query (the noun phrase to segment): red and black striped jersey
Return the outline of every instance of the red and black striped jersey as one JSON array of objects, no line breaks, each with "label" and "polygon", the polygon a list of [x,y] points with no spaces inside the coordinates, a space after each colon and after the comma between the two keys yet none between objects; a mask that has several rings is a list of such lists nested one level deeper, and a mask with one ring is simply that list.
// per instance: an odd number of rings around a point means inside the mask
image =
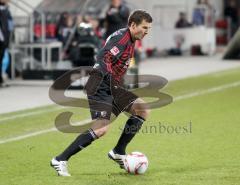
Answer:
[{"label": "red and black striped jersey", "polygon": [[104,72],[105,73],[110,73],[115,80],[119,82],[126,72],[131,60],[134,56],[134,50],[135,42],[133,41],[132,40],[131,36],[130,31],[128,28],[124,28],[117,31],[108,37],[104,46],[99,52],[97,56],[97,60],[95,65],[94,68],[96,68]]}]

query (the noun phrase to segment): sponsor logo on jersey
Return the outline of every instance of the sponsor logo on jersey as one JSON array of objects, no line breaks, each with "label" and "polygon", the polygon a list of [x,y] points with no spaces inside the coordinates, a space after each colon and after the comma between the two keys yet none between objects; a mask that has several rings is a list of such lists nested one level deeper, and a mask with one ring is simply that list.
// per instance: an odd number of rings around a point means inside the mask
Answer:
[{"label": "sponsor logo on jersey", "polygon": [[109,51],[115,56],[120,52],[118,48],[115,46]]}]

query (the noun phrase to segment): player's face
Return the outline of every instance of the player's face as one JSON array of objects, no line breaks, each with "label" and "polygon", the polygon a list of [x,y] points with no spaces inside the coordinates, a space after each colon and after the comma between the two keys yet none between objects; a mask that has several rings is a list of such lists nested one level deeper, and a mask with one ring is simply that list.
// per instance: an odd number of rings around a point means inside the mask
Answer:
[{"label": "player's face", "polygon": [[144,38],[146,34],[147,35],[148,34],[151,27],[151,23],[149,23],[144,20],[143,20],[141,24],[137,25],[134,23],[132,23],[132,24],[133,36],[135,40],[140,40]]}]

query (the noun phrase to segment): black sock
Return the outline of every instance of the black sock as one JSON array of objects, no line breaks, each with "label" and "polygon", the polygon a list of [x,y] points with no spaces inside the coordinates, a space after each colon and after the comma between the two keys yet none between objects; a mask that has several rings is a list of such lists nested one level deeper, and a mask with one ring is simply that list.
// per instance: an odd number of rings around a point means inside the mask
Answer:
[{"label": "black sock", "polygon": [[128,144],[133,138],[138,131],[140,130],[142,125],[145,120],[142,117],[138,116],[131,116],[126,123],[123,131],[119,139],[117,144],[114,149],[115,152],[122,155],[125,155],[125,151]]},{"label": "black sock", "polygon": [[92,129],[90,129],[85,132],[81,134],[66,148],[64,152],[56,157],[56,160],[61,161],[65,161],[69,160],[69,158],[89,145],[96,139],[98,138]]}]

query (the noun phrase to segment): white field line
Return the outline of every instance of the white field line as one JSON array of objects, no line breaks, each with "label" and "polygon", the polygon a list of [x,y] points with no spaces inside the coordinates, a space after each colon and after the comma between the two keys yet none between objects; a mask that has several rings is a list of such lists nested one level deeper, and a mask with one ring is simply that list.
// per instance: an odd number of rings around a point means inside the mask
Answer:
[{"label": "white field line", "polygon": [[207,89],[192,93],[184,95],[178,96],[174,98],[174,101],[182,100],[183,99],[187,99],[193,97],[199,96],[212,93],[219,91],[220,91],[230,88],[236,87],[240,85],[240,81],[238,81],[236,82],[224,85],[211,88]]},{"label": "white field line", "polygon": [[[40,135],[51,132],[58,131],[55,127],[52,127],[52,128],[39,131],[35,132],[27,133],[29,134],[22,135],[15,137],[9,138],[4,140],[0,140],[0,144],[2,144],[6,143],[20,140],[31,137],[35,136]],[[86,123],[88,123],[93,120],[90,119],[87,119],[76,123],[74,123],[74,126],[77,126],[82,125]]]},{"label": "white field line", "polygon": [[6,121],[12,120],[17,118],[21,118],[24,117],[37,115],[49,112],[52,112],[63,109],[65,107],[54,107],[56,108],[51,108],[47,109],[47,108],[43,110],[36,111],[25,113],[21,113],[16,115],[10,116],[4,118],[0,118],[0,124],[5,122]]},{"label": "white field line", "polygon": [[[220,86],[211,88],[197,92],[192,93],[175,97],[173,102],[186,99],[199,96],[216,92],[221,91],[226,89],[235,87],[240,86],[240,81]],[[8,139],[0,140],[0,144],[2,144],[6,143],[20,140],[31,137],[47,133],[55,131],[57,131],[57,130],[54,126],[53,128],[42,130],[43,131],[34,132],[27,134],[15,137],[9,138]],[[80,125],[86,123],[90,121],[90,119],[89,119],[79,122],[78,125]]]},{"label": "white field line", "polygon": [[20,140],[31,137],[43,134],[50,132],[57,131],[57,129],[55,128],[50,128],[52,129],[48,129],[40,131],[34,132],[27,134],[15,137],[9,138],[10,139],[0,140],[0,144],[2,144],[6,143]]}]

